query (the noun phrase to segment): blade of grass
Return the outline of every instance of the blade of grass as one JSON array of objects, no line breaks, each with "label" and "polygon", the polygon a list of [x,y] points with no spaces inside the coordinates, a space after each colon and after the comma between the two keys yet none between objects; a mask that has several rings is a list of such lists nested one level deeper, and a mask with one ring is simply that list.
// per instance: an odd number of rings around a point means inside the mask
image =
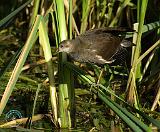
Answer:
[{"label": "blade of grass", "polygon": [[[112,90],[110,90],[102,85],[101,84],[98,86],[106,90],[107,93],[109,93],[114,96],[119,100],[123,102],[126,106],[130,107],[132,110],[136,112],[144,118],[155,125],[156,127],[160,128],[160,121],[157,120],[147,115],[143,112],[139,110],[134,107],[133,107],[130,105],[125,101],[121,98],[114,94],[116,93],[112,92]],[[97,89],[92,89],[95,94],[97,94]],[[101,90],[99,89],[98,89],[99,91]]]},{"label": "blade of grass", "polygon": [[[67,57],[66,53],[61,53],[59,57],[59,111],[58,116],[59,114],[59,124],[61,128],[70,128],[71,126],[71,116],[70,107],[71,103],[69,95],[71,95],[70,91],[72,83],[70,71],[62,64],[67,61]],[[55,7],[56,19],[58,31],[58,38],[59,42],[60,42],[67,39],[67,33],[66,22],[65,18],[64,5],[63,0],[55,0]]]},{"label": "blade of grass", "polygon": [[89,14],[91,7],[91,0],[83,0],[82,3],[82,18],[81,22],[82,20],[81,25],[80,33],[82,33],[86,31],[88,22],[87,22],[89,15]]},{"label": "blade of grass", "polygon": [[106,95],[99,91],[98,94],[98,95],[100,98],[101,99],[102,99],[104,103],[112,109],[124,122],[134,131],[138,132],[142,132],[143,131],[140,127],[139,129],[139,126],[138,126],[128,117],[120,110],[112,103]]},{"label": "blade of grass", "polygon": [[119,19],[121,14],[122,14],[123,9],[128,5],[132,5],[130,1],[132,0],[123,0],[123,1],[120,5],[117,10],[116,15],[112,21],[111,22],[109,26],[109,27],[113,27],[113,26],[117,25]]},{"label": "blade of grass", "polygon": [[153,45],[144,53],[138,58],[134,66],[135,66],[141,62],[146,56],[160,44],[160,40],[159,40]]},{"label": "blade of grass", "polygon": [[28,1],[24,4],[11,13],[3,19],[0,21],[0,28],[2,26],[14,16],[18,13],[24,8],[26,7],[24,6],[26,6],[33,0],[30,0]]},{"label": "blade of grass", "polygon": [[12,59],[8,59],[10,60],[4,64],[7,65],[3,67],[5,68],[2,68],[0,74],[0,79],[6,71],[11,67],[11,65],[15,63],[20,54],[22,50],[23,46],[21,46],[11,58]]},{"label": "blade of grass", "polygon": [[[75,119],[76,121],[75,116],[76,116],[75,113],[75,108],[76,110],[75,105],[75,94],[74,83],[73,79],[74,80],[73,74],[74,73],[70,72],[70,78],[72,81],[69,80],[70,82],[69,96],[70,100],[70,109],[71,115],[70,113],[71,117],[72,120],[71,121],[72,127],[75,127],[75,121],[76,123]],[[68,27],[69,25],[68,29],[69,35],[69,39],[72,39],[72,22],[74,22],[73,19],[72,10],[73,6],[72,8],[72,2],[74,1],[70,0],[69,1],[69,12]]]},{"label": "blade of grass", "polygon": [[[68,68],[74,71],[78,75],[84,79],[84,82],[86,82],[92,86],[99,86],[99,89],[97,89],[93,87],[92,88],[91,90],[96,94],[98,93],[98,90],[102,92],[103,91],[105,90],[106,92],[115,97],[119,100],[123,102],[125,105],[129,107],[140,115],[144,118],[152,123],[159,128],[160,128],[160,122],[147,115],[141,111],[128,104],[125,100],[115,94],[115,92],[111,89],[100,84],[96,85],[95,82],[94,78],[90,76],[87,76],[85,72],[74,65],[71,63],[67,62],[64,64],[66,64]],[[140,126],[144,129],[148,129],[147,126]],[[104,93],[102,94],[106,96]],[[103,99],[99,97],[101,99],[102,99],[103,102]],[[142,122],[141,123],[144,125]],[[128,116],[130,116],[129,114]],[[136,118],[135,116],[134,118]],[[135,121],[136,123],[136,120]],[[149,129],[150,131],[150,128]]]},{"label": "blade of grass", "polygon": [[[35,97],[33,105],[32,114],[31,121],[33,117],[35,112],[36,104],[38,97],[39,92],[41,87],[42,87],[42,84],[38,84],[38,88],[37,88]],[[31,123],[32,125],[32,122]]]},{"label": "blade of grass", "polygon": [[118,104],[113,101],[109,98],[106,98],[111,102],[120,110],[127,116],[135,123],[144,130],[146,131],[150,131],[151,132],[151,128],[150,128],[136,117],[125,109],[125,108],[122,107]]},{"label": "blade of grass", "polygon": [[58,36],[58,32],[56,26],[55,19],[56,21],[55,14],[56,13],[51,12],[50,15],[51,13],[52,23],[52,29],[54,32],[56,42],[56,46],[58,49],[58,42],[59,44]]},{"label": "blade of grass", "polygon": [[[143,34],[147,34],[154,30],[159,28],[160,26],[160,22],[158,21],[151,23],[144,25],[143,24],[142,32]],[[133,39],[133,43],[136,43],[136,33],[137,35],[136,30],[138,33],[138,23],[135,23],[134,26],[134,30],[135,30],[134,34],[131,33],[132,34],[128,33],[126,34],[125,38],[130,38],[134,36],[132,35],[135,35],[135,38]],[[131,47],[133,48],[133,52],[135,47]],[[141,36],[143,37],[146,35]],[[131,62],[133,62],[132,60]],[[133,55],[132,56],[133,58]]]},{"label": "blade of grass", "polygon": [[[98,86],[103,89],[107,91],[106,92],[114,96],[119,100],[123,102],[126,106],[130,106],[129,107],[140,115],[147,120],[152,123],[159,128],[160,128],[160,121],[156,120],[153,118],[147,115],[143,112],[137,109],[129,104],[121,98],[114,93],[115,92],[107,88],[100,84]],[[96,94],[97,92],[95,88],[95,90],[93,89]]]},{"label": "blade of grass", "polygon": [[107,21],[107,26],[108,26],[110,22],[113,15],[113,8],[115,1],[116,0],[111,0],[110,2],[109,0],[108,7],[108,13],[107,18],[108,16]]},{"label": "blade of grass", "polygon": [[72,39],[72,0],[69,0],[69,23],[68,21],[69,25],[69,39]]},{"label": "blade of grass", "polygon": [[47,30],[46,25],[44,19],[45,18],[41,19],[41,21],[39,27],[39,40],[44,52],[44,55],[46,62],[48,70],[49,79],[50,85],[50,94],[51,102],[52,110],[54,114],[54,119],[56,125],[58,120],[57,111],[57,94],[55,85],[54,72],[54,68],[52,62],[52,56],[51,49],[48,36],[47,34]]},{"label": "blade of grass", "polygon": [[[70,3],[73,3],[73,2],[71,2],[71,0],[69,1],[69,5],[67,0],[64,0],[64,3],[66,10],[69,12],[69,15],[72,14],[72,17],[70,16],[69,17],[71,17],[71,18],[69,18],[70,19],[72,18],[72,22],[73,24],[72,24],[73,25],[73,29],[75,29],[76,32],[78,36],[79,34],[78,28],[76,24],[75,19],[74,20],[73,13],[72,13],[70,8],[72,8],[72,7],[70,7]],[[69,38],[71,38],[69,33]],[[70,25],[70,22],[69,22]],[[72,5],[71,5],[72,6]],[[69,21],[70,21],[70,20]],[[69,27],[70,27],[70,26]],[[71,28],[72,29],[72,28]],[[70,30],[70,29],[69,30]],[[72,34],[71,35],[72,35]]]},{"label": "blade of grass", "polygon": [[131,63],[133,68],[130,73],[127,86],[128,94],[128,101],[133,104],[135,104],[135,106],[138,110],[139,104],[139,100],[137,100],[138,98],[136,94],[137,93],[136,88],[136,82],[135,82],[139,77],[140,79],[141,73],[141,63],[139,63],[136,67],[132,65],[136,64],[136,62],[140,55],[141,49],[141,40],[143,27],[144,23],[145,15],[147,7],[148,0],[143,0],[140,9],[141,7],[141,12],[139,20],[138,29],[138,33],[137,33],[134,41],[136,42],[136,46],[134,50],[133,51],[132,63]]},{"label": "blade of grass", "polygon": [[78,75],[86,81],[84,82],[89,82],[87,83],[93,85],[95,83],[95,79],[89,75],[85,74],[87,73],[85,72],[84,71],[77,67],[73,64],[69,62],[65,62],[64,65],[65,65],[70,69],[74,71],[76,71],[74,72],[78,74],[76,75]]},{"label": "blade of grass", "polygon": [[29,29],[33,26],[34,20],[35,20],[38,13],[39,5],[40,4],[40,0],[34,0],[33,4],[32,13],[29,25]]}]

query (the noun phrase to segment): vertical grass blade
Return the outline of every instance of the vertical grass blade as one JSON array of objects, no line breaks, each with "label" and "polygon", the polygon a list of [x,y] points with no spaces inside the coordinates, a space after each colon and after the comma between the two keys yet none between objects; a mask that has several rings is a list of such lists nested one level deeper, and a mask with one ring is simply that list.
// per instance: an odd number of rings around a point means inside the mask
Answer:
[{"label": "vertical grass blade", "polygon": [[55,124],[57,124],[58,117],[57,114],[57,96],[55,84],[54,73],[54,68],[52,62],[52,56],[51,49],[48,36],[47,34],[47,30],[46,25],[44,19],[42,19],[39,26],[39,40],[44,52],[44,55],[48,69],[49,80],[50,84],[50,96],[51,100],[52,112],[53,110]]},{"label": "vertical grass blade", "polygon": [[91,0],[83,0],[82,3],[82,20],[80,32],[81,33],[85,32],[87,28],[88,20],[87,22],[89,15],[89,14],[91,7]]},{"label": "vertical grass blade", "polygon": [[[59,59],[59,115],[59,124],[61,128],[69,128],[71,127],[70,106],[70,100],[69,95],[72,95],[69,92],[71,88],[72,83],[71,82],[70,71],[63,65],[67,60],[67,55],[65,53],[61,53]],[[56,20],[57,24],[59,41],[60,42],[63,40],[67,39],[67,33],[66,22],[65,18],[64,5],[63,0],[55,0],[56,13],[57,21]]]},{"label": "vertical grass blade", "polygon": [[38,13],[39,6],[40,0],[34,0],[33,6],[32,13],[29,25],[29,28],[31,28],[34,22],[34,20],[35,20]]},{"label": "vertical grass blade", "polygon": [[121,14],[122,14],[123,9],[130,3],[130,0],[123,0],[123,1],[120,5],[117,10],[116,15],[110,24],[109,27],[113,27],[113,26],[117,25],[119,19]]},{"label": "vertical grass blade", "polygon": [[145,16],[148,0],[143,0],[139,8],[141,9],[141,13],[140,14],[138,24],[139,22],[138,27],[138,32],[136,36],[136,40],[133,40],[136,42],[136,46],[133,54],[132,61],[132,67],[128,81],[127,88],[129,90],[128,93],[128,100],[129,102],[137,104],[136,106],[138,109],[138,105],[137,107],[139,101],[136,99],[138,99],[136,93],[137,93],[136,88],[136,80],[141,77],[141,64],[140,62],[137,66],[136,64],[136,60],[137,61],[140,55],[141,49],[141,39],[142,35],[143,27]]}]

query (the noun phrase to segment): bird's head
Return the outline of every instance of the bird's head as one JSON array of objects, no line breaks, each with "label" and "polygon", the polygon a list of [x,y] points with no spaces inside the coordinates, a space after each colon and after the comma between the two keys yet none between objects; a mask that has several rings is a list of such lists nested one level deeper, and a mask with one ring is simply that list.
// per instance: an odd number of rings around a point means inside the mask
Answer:
[{"label": "bird's head", "polygon": [[68,53],[72,52],[73,48],[72,40],[65,40],[61,42],[59,46],[59,50],[58,48],[59,52],[64,52]]}]

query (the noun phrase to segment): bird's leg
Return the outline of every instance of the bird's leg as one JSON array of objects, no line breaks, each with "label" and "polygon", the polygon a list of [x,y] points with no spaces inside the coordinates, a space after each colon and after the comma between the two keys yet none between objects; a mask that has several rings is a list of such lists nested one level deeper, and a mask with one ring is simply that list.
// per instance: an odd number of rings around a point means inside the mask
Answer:
[{"label": "bird's leg", "polygon": [[101,69],[100,74],[98,78],[97,85],[100,83],[100,78],[101,80],[104,70],[104,68],[102,68],[102,71]]},{"label": "bird's leg", "polygon": [[[99,74],[95,74],[99,77],[98,78],[97,82],[95,82],[94,86],[100,84],[101,79],[104,71],[104,68],[99,69],[101,68],[100,67],[92,63],[88,63],[91,67],[92,65],[92,68],[96,69],[101,72]],[[102,69],[102,70],[101,71],[101,69]]]},{"label": "bird's leg", "polygon": [[[91,84],[91,90],[93,90],[95,95],[98,96],[98,91],[100,83],[100,81],[103,75],[104,70],[104,66],[100,71],[100,74],[99,74],[97,82],[96,82],[93,84]],[[97,90],[94,90],[95,88]],[[93,88],[94,86],[94,89]]]}]

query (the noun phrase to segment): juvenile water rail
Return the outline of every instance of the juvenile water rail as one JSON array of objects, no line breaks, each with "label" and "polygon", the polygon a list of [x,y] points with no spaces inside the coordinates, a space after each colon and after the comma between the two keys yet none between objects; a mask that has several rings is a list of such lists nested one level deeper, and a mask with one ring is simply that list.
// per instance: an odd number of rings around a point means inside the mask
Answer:
[{"label": "juvenile water rail", "polygon": [[59,52],[65,52],[69,54],[75,61],[82,62],[86,62],[98,64],[109,64],[117,60],[123,60],[126,53],[126,48],[132,46],[133,44],[129,41],[125,39],[124,38],[124,34],[131,31],[130,29],[120,28],[114,28],[104,27],[106,28],[102,28],[90,30],[85,32],[85,33],[78,36],[74,39],[70,40],[65,40],[60,43],[59,48]]}]

